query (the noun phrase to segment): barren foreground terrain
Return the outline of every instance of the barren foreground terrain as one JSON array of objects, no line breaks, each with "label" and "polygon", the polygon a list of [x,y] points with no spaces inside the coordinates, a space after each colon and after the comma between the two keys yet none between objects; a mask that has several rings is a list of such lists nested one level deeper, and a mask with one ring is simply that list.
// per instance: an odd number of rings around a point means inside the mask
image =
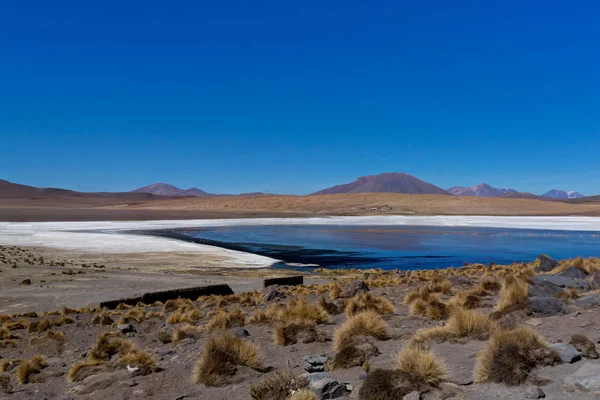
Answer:
[{"label": "barren foreground terrain", "polygon": [[[81,287],[118,285],[121,280],[147,285],[142,272],[127,269],[143,263],[141,256],[117,270],[111,255],[89,261],[69,253],[11,246],[1,248],[0,279],[10,298],[20,298],[21,308],[9,310],[10,302],[2,303],[0,338],[0,395],[16,399],[44,398],[75,399],[253,399],[257,400],[338,398],[381,399],[592,399],[600,389],[600,363],[596,345],[600,336],[600,259],[576,259],[559,263],[542,256],[530,264],[500,265],[473,265],[437,271],[388,272],[376,271],[316,271],[303,286],[279,286],[258,290],[259,278],[273,270],[244,271],[206,276],[187,275],[191,287],[201,280],[230,283],[237,293],[229,296],[208,296],[100,310],[87,307],[91,296],[79,295],[80,305],[63,293]],[[175,255],[150,265],[149,275],[164,277],[164,283],[177,285],[188,279],[175,268],[182,259]],[[56,286],[54,303],[46,297],[26,302]],[[69,299],[70,307],[47,307]]]},{"label": "barren foreground terrain", "polygon": [[0,221],[52,221],[184,219],[315,216],[334,215],[539,215],[566,215],[595,216],[600,215],[600,202],[596,200],[585,201],[546,201],[534,199],[467,197],[435,195],[418,195],[383,193],[363,193],[313,196],[245,196],[197,198],[142,199],[134,201],[130,199],[74,197],[44,198],[0,198]]}]

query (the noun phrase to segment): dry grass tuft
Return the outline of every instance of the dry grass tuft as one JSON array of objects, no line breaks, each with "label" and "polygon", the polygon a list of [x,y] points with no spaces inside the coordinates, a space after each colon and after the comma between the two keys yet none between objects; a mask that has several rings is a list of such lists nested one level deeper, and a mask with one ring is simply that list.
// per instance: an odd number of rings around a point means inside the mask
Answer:
[{"label": "dry grass tuft", "polygon": [[43,356],[37,355],[30,360],[25,360],[18,365],[16,373],[17,381],[20,384],[25,384],[30,383],[31,375],[35,374],[40,372],[42,368],[46,367],[47,364]]},{"label": "dry grass tuft", "polygon": [[365,311],[351,317],[341,326],[335,330],[333,344],[334,342],[334,350],[338,351],[346,344],[350,343],[352,339],[358,336],[370,336],[378,340],[385,340],[390,339],[387,330],[388,328],[386,323],[380,315],[372,311]]},{"label": "dry grass tuft", "polygon": [[[173,313],[167,318],[166,323],[169,324],[187,323],[194,324],[201,320],[203,317],[203,313],[199,309],[195,308],[190,310],[184,311],[178,310]],[[157,315],[160,316],[160,314]]]},{"label": "dry grass tuft", "polygon": [[330,299],[334,300],[339,298],[341,293],[343,289],[343,285],[339,282],[335,282],[330,285],[330,289],[329,294]]},{"label": "dry grass tuft", "polygon": [[238,306],[230,311],[224,310],[220,310],[211,320],[207,325],[206,328],[209,331],[213,331],[219,329],[228,329],[234,327],[245,326],[245,313]]},{"label": "dry grass tuft", "polygon": [[30,346],[34,346],[44,342],[50,340],[58,342],[61,342],[65,340],[65,336],[63,332],[49,330],[44,336],[32,337],[29,340],[29,344]]},{"label": "dry grass tuft", "polygon": [[600,358],[600,356],[597,351],[595,343],[586,336],[581,334],[574,334],[571,339],[569,343],[574,346],[577,350],[581,352],[582,356],[588,358],[592,359],[596,359]]},{"label": "dry grass tuft", "polygon": [[406,374],[398,370],[378,369],[369,372],[366,379],[361,387],[359,391],[359,399],[364,400],[369,400],[373,399],[380,400],[403,400],[405,396],[414,390],[410,384]]},{"label": "dry grass tuft", "polygon": [[319,332],[317,331],[316,324],[313,320],[307,319],[299,320],[285,322],[278,324],[273,334],[273,342],[276,344],[285,346],[297,343],[299,341],[303,343],[311,343],[317,341],[319,337]]},{"label": "dry grass tuft", "polygon": [[448,379],[449,376],[445,362],[439,359],[433,352],[417,346],[406,346],[395,356],[395,363],[398,370],[405,373],[414,387],[435,386]]},{"label": "dry grass tuft", "polygon": [[250,397],[254,400],[277,400],[284,399],[296,392],[308,386],[308,382],[305,378],[297,377],[290,371],[283,371],[269,377],[259,384],[250,386]]},{"label": "dry grass tuft", "polygon": [[155,361],[151,355],[145,352],[141,351],[134,351],[123,355],[119,361],[122,366],[127,366],[132,368],[136,368],[139,370],[135,374],[144,376],[156,372],[157,369]]},{"label": "dry grass tuft", "polygon": [[224,385],[228,382],[228,377],[235,374],[238,366],[245,366],[255,370],[262,370],[262,359],[260,355],[259,348],[253,344],[229,333],[226,333],[218,338],[210,339],[204,347],[202,357],[195,363],[193,374],[194,381],[197,383],[202,383],[208,386],[219,386]]},{"label": "dry grass tuft", "polygon": [[556,351],[549,349],[545,340],[530,328],[517,328],[513,330],[499,330],[495,331],[485,348],[478,355],[474,375],[477,383],[503,383],[509,385],[519,385],[524,383],[533,369],[538,366],[556,364],[560,362],[560,358]]},{"label": "dry grass tuft", "polygon": [[95,324],[103,326],[108,326],[112,325],[115,321],[105,312],[101,312],[101,313],[95,315],[91,321],[92,324]]},{"label": "dry grass tuft", "polygon": [[82,380],[89,376],[94,374],[98,372],[100,368],[104,363],[103,361],[95,361],[85,360],[72,363],[69,368],[66,375],[67,382],[77,382]]},{"label": "dry grass tuft", "polygon": [[0,364],[0,373],[7,372],[8,372],[19,366],[21,363],[25,361],[26,360],[20,359],[4,359]]},{"label": "dry grass tuft", "polygon": [[116,354],[120,354],[122,356],[128,353],[136,351],[136,346],[129,340],[122,338],[120,332],[102,332],[99,336],[94,346],[88,351],[88,359],[91,361],[110,361],[111,357]]},{"label": "dry grass tuft", "polygon": [[457,309],[452,314],[445,326],[426,329],[416,332],[411,341],[414,343],[422,343],[431,340],[444,341],[453,338],[461,338],[475,335],[490,334],[499,328],[498,324],[483,313],[474,311]]},{"label": "dry grass tuft", "polygon": [[395,310],[393,305],[390,301],[383,297],[374,295],[370,293],[363,293],[365,294],[360,294],[348,300],[345,310],[348,317],[351,317],[363,311],[373,311],[381,315],[393,314]]},{"label": "dry grass tuft", "polygon": [[565,288],[564,290],[557,294],[556,293],[556,297],[563,300],[567,300],[576,299],[580,297],[580,294],[577,288]]},{"label": "dry grass tuft", "polygon": [[338,306],[336,303],[328,301],[324,295],[321,295],[318,302],[319,306],[323,308],[328,314],[332,315],[336,315],[340,314],[343,310],[343,308]]},{"label": "dry grass tuft", "polygon": [[30,324],[31,323],[27,320],[21,319],[21,320],[10,322],[5,323],[3,327],[11,331],[14,330],[27,329]]},{"label": "dry grass tuft", "polygon": [[460,291],[453,297],[447,303],[449,307],[470,310],[479,307],[481,299],[473,292],[469,291]]},{"label": "dry grass tuft", "polygon": [[188,338],[192,338],[196,340],[200,338],[204,330],[200,327],[189,325],[185,325],[180,327],[179,327],[172,332],[171,341],[173,345],[175,345],[184,339]]},{"label": "dry grass tuft", "polygon": [[528,283],[514,276],[514,274],[509,273],[504,278],[500,292],[500,297],[494,311],[499,313],[511,309],[522,306],[525,304],[528,297]]},{"label": "dry grass tuft", "polygon": [[290,301],[286,308],[281,309],[278,313],[277,319],[284,322],[289,321],[310,319],[316,322],[314,323],[321,324],[329,321],[329,314],[320,306],[321,305],[308,303],[304,298],[297,298]]}]

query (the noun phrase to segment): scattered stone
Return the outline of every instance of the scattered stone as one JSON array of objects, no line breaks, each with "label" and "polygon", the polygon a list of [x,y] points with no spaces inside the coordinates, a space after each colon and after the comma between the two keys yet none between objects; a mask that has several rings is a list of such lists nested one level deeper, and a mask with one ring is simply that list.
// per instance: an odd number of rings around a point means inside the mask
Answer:
[{"label": "scattered stone", "polygon": [[329,375],[323,372],[317,372],[315,373],[306,373],[301,376],[305,377],[308,381],[310,389],[316,394],[319,399],[331,399],[340,397],[346,395],[346,385],[341,383]]},{"label": "scattered stone", "polygon": [[250,335],[250,334],[245,328],[241,327],[235,327],[229,330],[229,331],[235,335],[239,337],[249,337]]},{"label": "scattered stone", "polygon": [[566,304],[561,300],[557,298],[548,296],[537,296],[529,299],[529,305],[534,314],[537,314],[545,316],[549,316],[561,314],[566,314],[568,311]]},{"label": "scattered stone", "polygon": [[272,301],[280,299],[285,299],[286,295],[278,290],[279,285],[272,285],[267,287],[262,290],[263,298],[262,297],[263,302],[266,301]]},{"label": "scattered stone", "polygon": [[536,270],[544,272],[548,272],[552,270],[557,267],[559,263],[546,255],[540,254],[534,263]]},{"label": "scattered stone", "polygon": [[345,298],[349,298],[353,297],[358,294],[368,292],[369,288],[367,284],[363,281],[353,281],[342,289],[342,291],[338,297]]},{"label": "scattered stone", "polygon": [[368,376],[368,374],[363,372],[364,373],[360,373],[359,378],[359,380],[366,380]]},{"label": "scattered stone", "polygon": [[567,376],[564,381],[566,385],[586,392],[595,392],[600,391],[600,363],[585,362],[576,372]]},{"label": "scattered stone", "polygon": [[129,324],[119,324],[118,323],[117,328],[122,334],[133,333],[137,332],[136,328],[133,325]]},{"label": "scattered stone", "polygon": [[416,391],[413,391],[403,397],[403,400],[420,400],[421,398],[420,393]]},{"label": "scattered stone", "polygon": [[557,351],[563,363],[574,363],[581,360],[581,354],[573,345],[565,343],[556,343],[549,345],[549,348]]},{"label": "scattered stone", "polygon": [[523,324],[531,325],[529,326],[535,327],[539,326],[543,324],[543,322],[541,319],[537,318],[532,318],[523,322],[525,323]]},{"label": "scattered stone", "polygon": [[525,394],[524,399],[541,399],[546,397],[546,396],[544,392],[541,388],[537,387],[531,387],[526,390]]},{"label": "scattered stone", "polygon": [[600,295],[598,294],[592,294],[576,299],[574,302],[575,305],[579,307],[587,309],[590,308],[600,305]]},{"label": "scattered stone", "polygon": [[161,358],[163,358],[174,353],[174,351],[170,348],[162,348],[158,350],[157,353]]},{"label": "scattered stone", "polygon": [[325,365],[328,361],[328,357],[324,356],[304,356],[303,359],[305,363],[304,369],[310,373],[319,372],[323,372],[325,369]]}]

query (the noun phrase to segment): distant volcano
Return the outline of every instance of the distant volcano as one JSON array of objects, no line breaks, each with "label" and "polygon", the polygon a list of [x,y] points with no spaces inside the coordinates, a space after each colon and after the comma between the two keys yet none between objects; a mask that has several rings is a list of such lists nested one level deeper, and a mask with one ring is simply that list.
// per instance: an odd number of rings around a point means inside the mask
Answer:
[{"label": "distant volcano", "polygon": [[450,195],[452,194],[443,189],[432,184],[428,183],[408,174],[402,173],[383,173],[378,175],[364,176],[359,178],[353,182],[335,186],[313,193],[313,195],[326,195],[331,194],[354,193],[384,192],[393,193],[420,194],[433,194]]}]

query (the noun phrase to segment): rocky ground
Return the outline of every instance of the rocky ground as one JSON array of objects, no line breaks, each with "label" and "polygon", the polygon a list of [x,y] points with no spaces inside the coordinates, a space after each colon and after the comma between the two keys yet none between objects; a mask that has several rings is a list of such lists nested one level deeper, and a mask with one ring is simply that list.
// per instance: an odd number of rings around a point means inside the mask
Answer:
[{"label": "rocky ground", "polygon": [[[47,313],[22,312],[0,315],[0,397],[19,399],[41,398],[74,399],[232,399],[312,399],[316,398],[403,399],[593,399],[600,390],[600,364],[596,344],[600,338],[600,262],[596,259],[557,261],[541,256],[533,263],[507,266],[473,265],[438,271],[388,272],[320,271],[322,284],[274,287],[222,297],[214,296],[106,310],[65,308]],[[30,249],[11,249],[4,252],[3,260],[25,259],[64,278],[62,270],[84,276],[103,267],[99,266],[52,265]],[[0,275],[13,268],[11,262],[0,265]]]}]

